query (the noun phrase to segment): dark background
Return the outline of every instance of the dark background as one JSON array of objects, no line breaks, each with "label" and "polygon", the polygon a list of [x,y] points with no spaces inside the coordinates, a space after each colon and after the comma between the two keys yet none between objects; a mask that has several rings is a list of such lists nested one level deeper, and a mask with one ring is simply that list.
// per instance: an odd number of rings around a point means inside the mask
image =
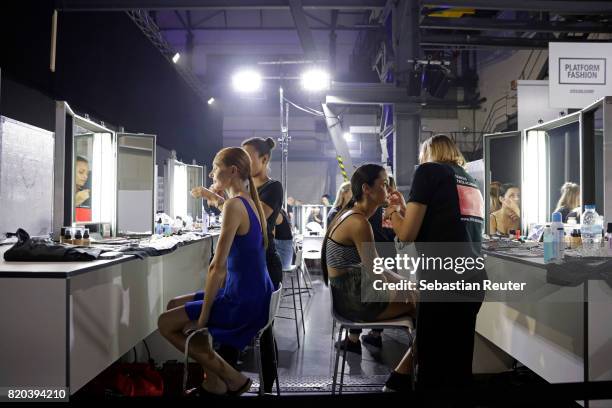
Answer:
[{"label": "dark background", "polygon": [[56,71],[52,73],[49,68],[53,1],[11,1],[3,3],[0,15],[0,114],[54,132],[55,100],[65,100],[78,114],[88,114],[93,120],[100,120],[113,127],[123,126],[127,132],[157,134],[157,145],[176,150],[179,159],[189,163],[195,158],[199,164],[210,164],[214,155],[222,147],[222,114],[215,108],[210,108],[183,80],[172,65],[149,40],[124,12],[59,13],[58,20]]}]

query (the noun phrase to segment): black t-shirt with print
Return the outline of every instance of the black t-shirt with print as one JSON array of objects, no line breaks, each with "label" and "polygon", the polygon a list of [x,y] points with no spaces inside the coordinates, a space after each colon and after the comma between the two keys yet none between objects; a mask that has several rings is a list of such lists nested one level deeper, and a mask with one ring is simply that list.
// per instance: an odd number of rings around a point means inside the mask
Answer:
[{"label": "black t-shirt with print", "polygon": [[408,201],[427,205],[426,213],[417,237],[416,242],[470,242],[474,254],[480,255],[484,221],[483,216],[483,199],[476,182],[464,169],[456,165],[433,163],[426,163],[419,166],[415,172]]},{"label": "black t-shirt with print", "polygon": [[[481,256],[482,252],[481,244],[484,221],[484,202],[480,191],[474,178],[467,173],[462,167],[456,165],[436,163],[426,163],[421,165],[416,169],[408,201],[424,204],[427,208],[422,224],[416,239],[416,246],[420,253],[429,257],[467,257],[476,258]],[[452,273],[446,274],[438,269],[435,276],[420,274],[423,279],[448,279],[452,281],[460,279],[471,280],[481,280],[486,278],[486,272],[481,270],[459,275]]]}]

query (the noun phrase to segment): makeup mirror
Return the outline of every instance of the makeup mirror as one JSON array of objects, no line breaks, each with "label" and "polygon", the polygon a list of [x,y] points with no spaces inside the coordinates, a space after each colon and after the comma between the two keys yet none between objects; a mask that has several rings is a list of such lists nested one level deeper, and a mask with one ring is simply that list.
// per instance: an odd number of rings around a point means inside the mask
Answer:
[{"label": "makeup mirror", "polygon": [[74,115],[72,131],[72,214],[71,218],[73,223],[114,223],[115,218],[116,170],[116,146],[114,132],[81,116]]},{"label": "makeup mirror", "polygon": [[521,162],[522,158],[521,143],[521,133],[517,131],[483,135],[485,190],[485,232],[491,235],[495,234],[508,235],[521,228]]},{"label": "makeup mirror", "polygon": [[156,135],[117,133],[117,235],[152,234],[155,209],[154,185]]}]

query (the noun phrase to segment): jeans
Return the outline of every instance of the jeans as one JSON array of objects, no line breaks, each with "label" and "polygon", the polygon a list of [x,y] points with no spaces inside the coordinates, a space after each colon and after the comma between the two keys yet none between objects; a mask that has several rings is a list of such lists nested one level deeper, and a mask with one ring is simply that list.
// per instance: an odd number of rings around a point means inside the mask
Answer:
[{"label": "jeans", "polygon": [[274,239],[275,243],[276,249],[281,259],[283,270],[289,269],[291,267],[293,260],[293,240],[278,240]]}]

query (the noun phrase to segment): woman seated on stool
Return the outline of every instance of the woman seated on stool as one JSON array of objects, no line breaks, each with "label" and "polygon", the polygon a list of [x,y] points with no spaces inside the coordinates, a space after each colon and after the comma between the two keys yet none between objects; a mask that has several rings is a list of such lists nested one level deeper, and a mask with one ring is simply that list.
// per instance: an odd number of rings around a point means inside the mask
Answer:
[{"label": "woman seated on stool", "polygon": [[[387,195],[388,177],[384,167],[373,164],[366,164],[356,169],[351,179],[352,198],[341,212],[336,215],[328,229],[322,247],[322,267],[325,283],[329,283],[333,293],[334,307],[340,315],[353,321],[374,322],[415,315],[416,292],[378,291],[373,290],[373,281],[399,282],[403,277],[385,270],[381,275],[373,273],[374,259],[379,257],[375,248],[373,230],[368,220],[380,206],[386,203]],[[411,387],[412,350],[410,348],[390,376],[385,385],[385,391],[408,391]],[[352,341],[359,341],[359,334],[350,334]],[[366,297],[362,300],[362,286]]]},{"label": "woman seated on stool", "polygon": [[[185,328],[207,328],[215,341],[240,349],[244,348],[267,322],[269,313],[269,305],[273,287],[267,271],[265,253],[268,238],[262,223],[265,218],[250,171],[250,158],[242,148],[232,147],[221,150],[215,157],[211,174],[216,189],[225,190],[228,196],[223,207],[223,220],[216,251],[208,271],[205,290],[173,299],[169,305],[169,310],[160,315],[158,324],[161,334],[175,347],[183,353],[186,339]],[[205,391],[216,394],[240,395],[250,389],[251,380],[233,368],[212,349],[209,340],[203,336],[195,336],[190,343],[189,354],[203,367],[205,375],[202,387]]]}]

